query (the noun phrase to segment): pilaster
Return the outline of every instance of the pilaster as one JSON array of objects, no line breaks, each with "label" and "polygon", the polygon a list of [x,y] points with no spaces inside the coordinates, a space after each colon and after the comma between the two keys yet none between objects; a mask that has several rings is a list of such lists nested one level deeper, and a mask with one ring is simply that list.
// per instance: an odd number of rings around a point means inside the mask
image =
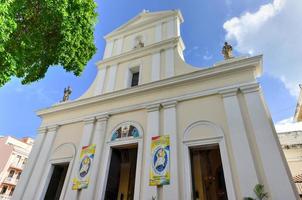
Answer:
[{"label": "pilaster", "polygon": [[44,155],[48,155],[46,156],[45,157],[44,166],[40,166],[42,167],[41,172],[42,170],[40,181],[37,187],[35,195],[35,199],[39,199],[44,198],[48,184],[50,180],[52,173],[53,168],[52,167],[51,162],[50,164],[49,160],[51,153],[51,151],[56,134],[59,127],[60,126],[54,125],[52,126],[47,127],[48,133],[47,131],[47,136],[43,145],[43,149],[45,146],[49,148],[47,154],[41,154]]},{"label": "pilaster", "polygon": [[74,163],[72,167],[70,183],[68,184],[68,188],[66,192],[66,197],[69,199],[75,199],[80,196],[78,195],[82,196],[81,193],[85,193],[83,191],[73,190],[71,189],[73,184],[72,180],[76,175],[79,168],[80,154],[83,146],[85,146],[89,145],[93,135],[93,131],[95,119],[95,117],[90,117],[83,120],[84,124],[83,132],[80,144],[79,145],[77,148],[77,153],[75,157]]},{"label": "pilaster", "polygon": [[178,166],[178,160],[177,143],[178,139],[177,138],[177,123],[176,108],[177,102],[175,101],[170,101],[172,102],[168,102],[162,103],[164,115],[164,135],[169,135],[170,137],[170,184],[168,185],[164,185],[163,188],[163,199],[172,199],[176,200],[180,199],[179,192],[179,180],[178,173],[179,175]]},{"label": "pilaster", "polygon": [[160,69],[161,65],[160,56],[161,55],[160,52],[156,52],[152,54],[152,61],[151,76],[151,81],[155,81],[160,80]]},{"label": "pilaster", "polygon": [[167,38],[171,38],[175,36],[175,27],[176,29],[175,24],[175,18],[173,17],[171,17],[167,23]]},{"label": "pilaster", "polygon": [[113,41],[108,41],[106,47],[105,52],[103,58],[104,59],[108,58],[112,56],[113,48]]},{"label": "pilaster", "polygon": [[99,95],[103,93],[104,91],[104,87],[106,75],[107,68],[105,67],[101,68],[98,69],[97,77],[96,86],[95,88],[94,95]]},{"label": "pilaster", "polygon": [[220,91],[223,99],[225,111],[226,113],[228,126],[230,134],[230,142],[232,147],[232,151],[235,160],[236,170],[238,177],[239,181],[238,185],[240,189],[236,191],[240,198],[251,197],[255,196],[253,189],[255,185],[259,183],[259,181],[257,177],[257,173],[249,142],[248,140],[247,133],[239,102],[237,96],[238,88],[233,88],[235,89],[231,89]]},{"label": "pilaster", "polygon": [[155,26],[155,42],[160,42],[162,39],[162,23],[161,22],[159,23]]},{"label": "pilaster", "polygon": [[122,50],[123,40],[123,38],[120,38],[116,40],[114,46],[116,46],[115,53],[114,55],[118,55],[121,54]]},{"label": "pilaster", "polygon": [[17,200],[22,199],[26,189],[29,181],[32,176],[33,171],[35,166],[37,162],[38,157],[41,150],[42,145],[46,135],[47,129],[46,127],[41,127],[38,129],[38,133],[35,139],[35,141],[30,154],[28,158],[27,165],[26,163],[25,167],[22,172],[20,179],[16,188],[14,191],[12,199],[15,200]]},{"label": "pilaster", "polygon": [[160,124],[159,118],[159,114],[160,104],[154,104],[146,107],[147,111],[147,130],[144,139],[144,164],[143,185],[141,189],[143,190],[142,193],[142,199],[151,199],[151,197],[155,197],[158,198],[157,186],[150,186],[149,183],[150,172],[151,162],[151,145],[152,137],[158,136],[159,134],[159,122]]},{"label": "pilaster", "polygon": [[56,135],[56,133],[58,129],[58,125],[55,125],[47,127],[47,131],[45,134],[45,129],[40,130],[44,136],[43,144],[39,150],[40,151],[38,156],[36,160],[36,163],[33,169],[33,171],[35,174],[31,176],[27,184],[31,186],[32,187],[27,187],[27,189],[24,194],[23,199],[32,199],[36,198],[40,199],[45,187],[45,182],[47,178],[48,174],[45,173],[45,168],[49,169],[51,167],[48,161],[53,142]]},{"label": "pilaster", "polygon": [[172,47],[165,50],[165,78],[168,78],[174,76],[175,72],[174,63],[174,47]]},{"label": "pilaster", "polygon": [[97,195],[97,191],[100,185],[100,181],[98,181],[98,173],[100,169],[102,157],[104,143],[105,143],[107,123],[109,118],[109,115],[99,115],[101,116],[96,116],[96,122],[92,140],[91,144],[96,144],[96,149],[93,163],[90,176],[90,182],[88,188],[81,193],[81,199],[96,199],[95,196]]},{"label": "pilaster", "polygon": [[253,129],[254,138],[259,151],[259,155],[264,172],[267,184],[265,189],[270,192],[270,199],[286,199],[290,200],[299,199],[295,186],[292,183],[290,179],[290,172],[286,166],[286,162],[280,146],[279,145],[277,136],[274,128],[273,123],[269,115],[266,110],[266,108],[259,90],[260,89],[258,84],[254,84],[254,85],[242,87],[240,89],[243,93],[244,98],[246,103],[249,117],[251,125]]},{"label": "pilaster", "polygon": [[108,70],[108,74],[106,78],[109,79],[106,84],[106,92],[111,92],[113,91],[115,87],[116,77],[117,66],[116,64],[111,66],[110,66]]}]

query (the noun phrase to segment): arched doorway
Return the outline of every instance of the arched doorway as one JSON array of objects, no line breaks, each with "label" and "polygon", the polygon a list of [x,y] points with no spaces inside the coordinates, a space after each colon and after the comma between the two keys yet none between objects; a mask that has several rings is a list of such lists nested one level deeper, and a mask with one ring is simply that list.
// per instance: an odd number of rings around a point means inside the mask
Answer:
[{"label": "arched doorway", "polygon": [[133,122],[126,122],[121,124],[120,124],[112,131],[108,142],[106,147],[107,155],[107,166],[105,183],[103,188],[102,197],[107,200],[133,200],[139,199],[140,183],[140,170],[142,162],[142,129],[137,123]]}]

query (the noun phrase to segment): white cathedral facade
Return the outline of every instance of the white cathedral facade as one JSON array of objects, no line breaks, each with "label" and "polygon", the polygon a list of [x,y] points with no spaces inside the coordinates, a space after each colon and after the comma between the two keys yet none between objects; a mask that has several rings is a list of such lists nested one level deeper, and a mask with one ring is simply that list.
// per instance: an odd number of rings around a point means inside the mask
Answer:
[{"label": "white cathedral facade", "polygon": [[[36,200],[45,199],[78,200],[102,199],[109,200],[208,200],[241,200],[247,197],[256,198],[253,188],[258,184],[262,184],[270,200],[297,200],[298,196],[276,134],[270,115],[264,102],[259,84],[256,79],[262,72],[262,56],[235,58],[228,59],[206,68],[192,67],[184,61],[183,51],[185,47],[180,34],[180,25],[184,20],[179,10],[152,12],[144,11],[128,22],[105,36],[106,46],[103,59],[97,63],[98,72],[94,81],[85,94],[76,100],[63,102],[37,112],[42,121],[32,152],[13,196],[14,200]],[[152,170],[165,173],[165,181],[156,185],[151,184]],[[154,154],[152,149],[154,141],[159,138],[166,138],[165,149]],[[87,175],[88,181],[75,184],[76,179]],[[83,153],[86,147],[95,149],[87,154]],[[163,145],[159,139],[157,145]]]}]

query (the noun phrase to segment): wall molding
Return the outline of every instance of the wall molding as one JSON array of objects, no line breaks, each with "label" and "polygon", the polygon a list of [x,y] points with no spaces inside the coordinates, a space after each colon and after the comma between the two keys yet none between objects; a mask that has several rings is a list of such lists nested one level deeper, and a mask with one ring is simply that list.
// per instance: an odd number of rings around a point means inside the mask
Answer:
[{"label": "wall molding", "polygon": [[[56,104],[49,108],[44,109],[37,111],[37,115],[43,117],[43,115],[53,113],[59,111],[67,110],[73,108],[91,104],[107,100],[142,92],[159,89],[164,87],[173,85],[185,82],[200,79],[208,80],[206,79],[214,77],[218,75],[222,75],[240,71],[241,70],[245,71],[246,70],[254,69],[258,67],[261,61],[262,57],[261,55],[245,59],[234,61],[236,62],[223,64],[219,66],[209,68],[195,71],[187,74],[176,76],[158,81],[148,83],[140,85],[136,87],[119,90],[100,95],[82,99],[80,99],[62,104]],[[242,86],[242,90],[244,89]],[[253,83],[257,84],[256,82]],[[224,88],[219,89],[225,89]]]},{"label": "wall molding", "polygon": [[142,48],[135,49],[127,51],[117,55],[114,55],[103,60],[97,62],[96,64],[100,70],[101,69],[109,65],[119,64],[125,62],[146,56],[160,51],[166,49],[174,47],[178,45],[178,44],[182,45],[182,39],[178,36],[179,37],[174,37],[160,41],[160,42],[153,43],[149,45],[147,45]]},{"label": "wall molding", "polygon": [[[218,94],[221,89],[241,88],[239,87],[248,85],[252,84],[255,84],[255,82],[247,82],[249,83],[245,83],[228,86],[221,88],[215,88],[192,93],[179,96],[175,97],[157,100],[129,106],[128,107],[124,107],[116,108],[111,110],[107,110],[104,112],[93,113],[93,114],[80,117],[56,122],[53,124],[63,125],[81,122],[83,122],[83,119],[90,117],[94,117],[99,116],[106,115],[110,116],[115,114],[119,114],[127,112],[139,110],[144,109],[151,109],[152,112],[153,107],[157,109],[159,109],[161,104],[162,105],[163,105],[169,102],[177,101],[178,102],[184,101],[197,98],[213,95]],[[40,127],[42,128],[46,126],[48,126],[52,124],[47,124]]]},{"label": "wall molding", "polygon": [[[184,188],[183,199],[191,199],[192,195],[192,179],[191,168],[190,153],[189,149],[193,147],[198,147],[204,145],[210,145],[214,144],[219,145],[220,153],[225,180],[228,198],[229,199],[236,199],[235,187],[233,182],[233,178],[228,153],[225,141],[224,133],[220,126],[214,123],[209,121],[205,121],[201,120],[190,124],[185,130],[184,134],[184,138],[182,144],[182,148],[184,163],[183,171],[184,173],[183,179],[183,183],[185,183]],[[202,126],[204,125],[212,128],[217,134],[217,136],[209,138],[203,139],[189,140],[185,140],[187,136],[193,128],[200,125]]]}]

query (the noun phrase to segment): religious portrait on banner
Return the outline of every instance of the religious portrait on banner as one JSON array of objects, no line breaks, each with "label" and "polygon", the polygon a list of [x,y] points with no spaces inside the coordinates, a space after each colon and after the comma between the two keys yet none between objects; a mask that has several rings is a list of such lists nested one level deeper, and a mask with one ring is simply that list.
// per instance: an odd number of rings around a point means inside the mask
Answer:
[{"label": "religious portrait on banner", "polygon": [[169,136],[165,135],[166,136],[162,136],[152,137],[151,150],[151,159],[150,180],[150,185],[153,186],[162,185],[166,185],[170,183],[170,140]]},{"label": "religious portrait on banner", "polygon": [[91,146],[86,146],[82,147],[82,150],[80,156],[80,161],[79,166],[76,177],[73,180],[73,184],[72,189],[75,190],[83,189],[88,187],[90,179],[90,174],[91,168],[93,161],[95,150],[95,145],[89,145]]}]

